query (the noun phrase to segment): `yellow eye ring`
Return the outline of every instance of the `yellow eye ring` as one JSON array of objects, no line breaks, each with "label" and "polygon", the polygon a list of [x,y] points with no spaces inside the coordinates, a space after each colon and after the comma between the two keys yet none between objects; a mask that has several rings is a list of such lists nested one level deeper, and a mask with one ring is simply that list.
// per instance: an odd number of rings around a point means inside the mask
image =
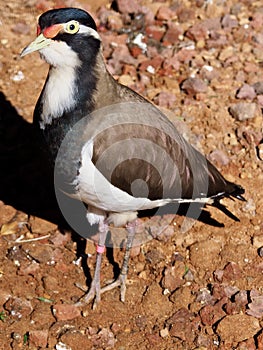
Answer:
[{"label": "yellow eye ring", "polygon": [[66,33],[73,34],[77,33],[79,30],[79,22],[74,20],[72,20],[67,23],[66,24],[64,29]]}]

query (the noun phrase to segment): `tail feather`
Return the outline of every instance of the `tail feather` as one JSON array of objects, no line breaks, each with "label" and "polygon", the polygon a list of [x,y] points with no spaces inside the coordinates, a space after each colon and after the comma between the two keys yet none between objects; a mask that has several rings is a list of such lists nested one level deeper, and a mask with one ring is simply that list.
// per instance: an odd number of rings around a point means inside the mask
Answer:
[{"label": "tail feather", "polygon": [[246,201],[246,199],[242,196],[245,192],[244,188],[242,186],[229,182],[227,182],[226,191],[219,194],[213,197],[214,201],[218,201],[223,198],[226,197],[231,198],[235,198],[242,201]]}]

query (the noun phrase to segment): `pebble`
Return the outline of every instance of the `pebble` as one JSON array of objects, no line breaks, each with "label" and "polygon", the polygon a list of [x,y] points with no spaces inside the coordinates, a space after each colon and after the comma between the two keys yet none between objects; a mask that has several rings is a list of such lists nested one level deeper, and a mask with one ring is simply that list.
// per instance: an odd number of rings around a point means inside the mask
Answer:
[{"label": "pebble", "polygon": [[23,72],[19,70],[16,74],[12,75],[11,78],[13,81],[18,82],[24,79],[25,77]]},{"label": "pebble", "polygon": [[260,295],[258,291],[254,290],[251,290],[250,292],[250,296],[251,302],[246,306],[248,306],[248,310],[246,312],[247,314],[257,318],[260,319],[263,317],[263,295]]},{"label": "pebble", "polygon": [[44,234],[57,229],[57,225],[51,222],[38,217],[31,216],[29,220],[29,225],[31,229],[32,232],[35,233]]},{"label": "pebble", "polygon": [[229,107],[229,112],[232,117],[239,121],[244,121],[248,119],[251,119],[255,117],[257,113],[257,105],[256,103],[240,102],[239,103],[233,104]]},{"label": "pebble", "polygon": [[182,90],[186,91],[188,95],[192,95],[193,96],[197,94],[198,93],[203,93],[207,92],[207,86],[204,81],[198,78],[189,78],[185,80],[184,80],[182,84],[181,85]]},{"label": "pebble", "polygon": [[169,336],[169,332],[168,328],[163,328],[165,329],[160,330],[160,335],[163,339],[164,338]]},{"label": "pebble", "polygon": [[180,37],[183,33],[181,26],[175,23],[170,23],[166,32],[162,40],[165,46],[166,45],[173,45],[177,43],[180,39]]},{"label": "pebble", "polygon": [[187,30],[186,35],[189,39],[196,41],[196,42],[202,39],[206,39],[207,35],[207,28],[201,23],[202,24],[198,23],[194,25]]},{"label": "pebble", "polygon": [[237,27],[238,25],[238,21],[235,15],[225,14],[227,15],[224,15],[221,21],[222,27],[225,28],[231,29]]},{"label": "pebble", "polygon": [[18,23],[16,23],[11,29],[14,33],[18,34],[22,34],[25,35],[29,33],[30,31],[30,27],[26,23],[20,22]]},{"label": "pebble", "polygon": [[13,219],[16,214],[16,209],[9,205],[6,205],[2,202],[0,202],[0,209],[1,213],[0,220],[0,226],[1,226],[6,223],[7,223]]},{"label": "pebble", "polygon": [[149,25],[151,26],[147,26],[145,32],[146,30],[147,37],[148,37],[157,41],[161,41],[165,33],[165,29],[166,28],[155,25]]},{"label": "pebble", "polygon": [[115,346],[116,340],[114,335],[112,331],[106,328],[102,328],[98,333],[91,336],[92,344],[93,344],[93,348],[107,349],[114,348]]},{"label": "pebble", "polygon": [[116,0],[117,7],[119,12],[123,14],[135,14],[139,12],[141,8],[137,1],[135,0],[128,0],[130,1],[124,0]]},{"label": "pebble", "polygon": [[214,324],[225,316],[225,312],[223,311],[222,307],[227,301],[227,297],[223,298],[215,304],[213,305],[207,305],[203,307],[200,311],[200,315],[202,323],[205,325],[211,326],[214,325]]},{"label": "pebble", "polygon": [[242,271],[240,267],[234,262],[229,262],[225,267],[223,271],[223,281],[232,282],[230,281],[235,281],[240,278],[241,278],[242,274]]},{"label": "pebble", "polygon": [[252,85],[254,89],[254,91],[255,91],[257,95],[259,95],[263,94],[263,81],[258,81],[260,82],[257,82]]},{"label": "pebble", "polygon": [[56,231],[55,234],[50,237],[50,241],[54,244],[55,247],[64,247],[67,243],[71,241],[71,237],[70,233],[62,233],[58,231]]},{"label": "pebble", "polygon": [[55,304],[52,310],[54,315],[57,320],[58,321],[62,321],[71,320],[80,316],[81,314],[80,310],[77,306],[68,304]]},{"label": "pebble", "polygon": [[168,289],[171,293],[172,292],[174,291],[184,283],[183,277],[185,273],[185,264],[182,262],[178,262],[173,266],[167,266],[164,271],[164,276],[162,280],[162,286],[164,289]]},{"label": "pebble", "polygon": [[44,264],[49,263],[53,263],[54,261],[54,248],[51,247],[44,244],[36,244],[32,246],[30,246],[30,249],[28,253],[31,257],[39,263],[43,263]]},{"label": "pebble", "polygon": [[193,314],[188,310],[184,308],[181,308],[176,312],[168,319],[166,323],[169,328],[169,333],[171,337],[175,337],[185,341],[193,341],[196,335],[195,334],[194,330],[195,326],[192,322]]},{"label": "pebble", "polygon": [[[218,324],[216,331],[220,337],[222,341],[227,341],[228,343],[235,342],[240,342],[252,337],[256,335],[260,329],[259,321],[255,318],[244,314],[236,314],[234,315],[229,315],[223,318]],[[232,325],[236,325],[235,327]]]},{"label": "pebble", "polygon": [[21,318],[26,317],[28,316],[32,313],[33,309],[32,305],[30,301],[24,298],[20,298],[16,297],[18,298],[10,298],[5,304],[5,309],[9,311],[12,317],[18,320],[23,319]]},{"label": "pebble", "polygon": [[72,350],[72,348],[65,344],[61,342],[60,342],[56,344],[55,347],[56,350]]},{"label": "pebble", "polygon": [[263,245],[263,234],[258,234],[260,235],[254,235],[252,239],[253,246],[256,248],[261,248]]},{"label": "pebble", "polygon": [[173,19],[176,15],[176,13],[170,8],[166,6],[160,6],[160,7],[157,12],[156,17],[159,20],[163,21],[167,21]]},{"label": "pebble", "polygon": [[216,149],[210,153],[208,157],[209,159],[212,163],[216,163],[222,166],[225,166],[229,164],[230,160],[230,159],[225,152],[221,151],[223,150]]},{"label": "pebble", "polygon": [[248,99],[252,100],[256,97],[256,93],[254,87],[247,84],[244,84],[238,91],[236,95],[237,98],[240,99]]},{"label": "pebble", "polygon": [[37,347],[46,348],[47,347],[48,337],[48,330],[33,330],[29,332],[29,337],[30,345],[33,346]]},{"label": "pebble", "polygon": [[160,107],[169,108],[173,107],[176,101],[176,97],[173,93],[164,91],[161,91],[154,99],[154,103],[160,106]]}]

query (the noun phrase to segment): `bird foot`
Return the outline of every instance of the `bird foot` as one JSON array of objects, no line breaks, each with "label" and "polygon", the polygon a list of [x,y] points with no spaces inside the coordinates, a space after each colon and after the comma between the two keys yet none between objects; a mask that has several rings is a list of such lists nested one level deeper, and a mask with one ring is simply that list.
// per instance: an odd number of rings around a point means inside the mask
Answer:
[{"label": "bird foot", "polygon": [[93,300],[93,302],[92,309],[95,310],[101,300],[101,293],[100,282],[99,284],[95,281],[93,280],[91,284],[90,288],[86,294],[76,303],[74,304],[79,307],[80,307],[84,306],[88,304]]},{"label": "bird foot", "polygon": [[95,310],[101,300],[101,294],[102,294],[113,289],[117,287],[120,287],[120,301],[125,302],[126,287],[126,283],[127,275],[121,274],[120,274],[118,278],[114,281],[109,283],[109,284],[102,288],[94,282],[95,283],[92,282],[91,286],[87,294],[84,295],[75,305],[79,307],[82,307],[88,304],[93,300],[93,304],[92,309]]},{"label": "bird foot", "polygon": [[120,287],[120,300],[123,302],[125,302],[126,286],[127,274],[123,274],[121,272],[117,279],[113,282],[107,285],[101,289],[101,293],[103,293],[111,290],[117,287]]}]

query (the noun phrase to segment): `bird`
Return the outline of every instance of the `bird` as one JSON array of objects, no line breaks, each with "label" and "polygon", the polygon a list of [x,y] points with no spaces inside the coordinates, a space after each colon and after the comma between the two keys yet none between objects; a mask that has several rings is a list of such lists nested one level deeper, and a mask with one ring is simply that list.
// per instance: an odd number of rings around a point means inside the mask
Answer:
[{"label": "bird", "polygon": [[[120,287],[120,300],[125,301],[126,284],[130,253],[136,233],[138,213],[148,210],[157,210],[169,204],[192,203],[220,206],[220,200],[224,197],[244,201],[243,195],[245,191],[242,186],[229,181],[197,150],[183,138],[174,125],[155,105],[131,89],[117,82],[107,69],[103,53],[103,44],[94,20],[88,12],[78,8],[69,7],[48,10],[38,18],[37,37],[21,51],[21,57],[36,51],[49,65],[48,74],[34,111],[33,122],[49,161],[49,166],[54,170],[55,184],[63,193],[84,203],[88,222],[92,225],[97,224],[99,235],[96,251],[96,262],[94,276],[88,291],[75,305],[82,306],[92,302],[94,309],[101,300],[101,294],[116,287]],[[100,281],[101,258],[105,250],[105,244],[111,225],[118,227],[124,226],[127,231],[126,247],[119,276],[116,280],[102,288]]]}]

